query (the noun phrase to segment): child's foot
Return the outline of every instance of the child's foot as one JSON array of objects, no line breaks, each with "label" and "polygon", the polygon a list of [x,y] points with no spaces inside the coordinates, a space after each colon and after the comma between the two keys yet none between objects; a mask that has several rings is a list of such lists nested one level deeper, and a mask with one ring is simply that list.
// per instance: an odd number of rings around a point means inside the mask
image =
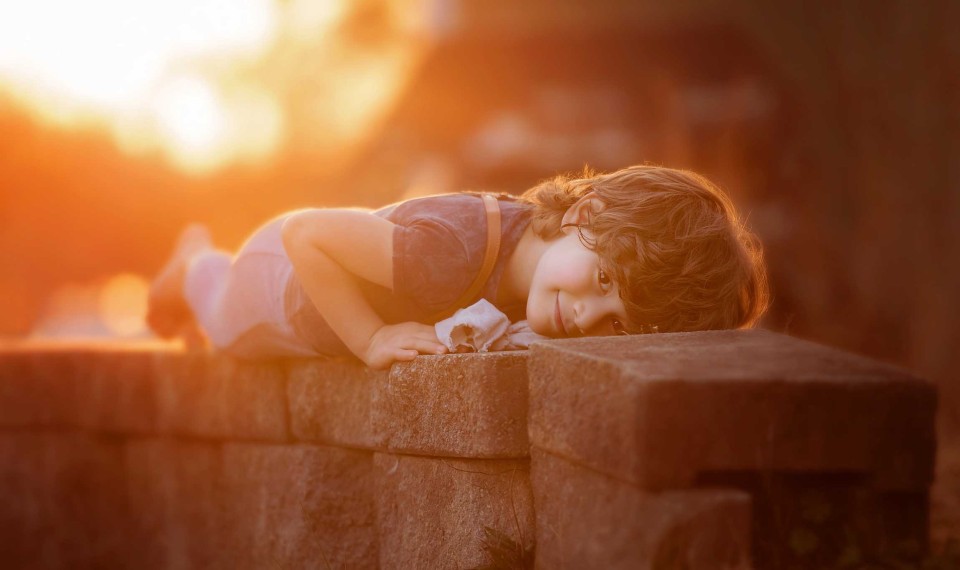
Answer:
[{"label": "child's foot", "polygon": [[200,224],[191,224],[182,231],[171,256],[151,284],[148,299],[147,323],[153,331],[163,338],[176,337],[192,320],[192,316],[183,294],[183,287],[187,266],[192,257],[212,247],[212,242],[208,230]]}]

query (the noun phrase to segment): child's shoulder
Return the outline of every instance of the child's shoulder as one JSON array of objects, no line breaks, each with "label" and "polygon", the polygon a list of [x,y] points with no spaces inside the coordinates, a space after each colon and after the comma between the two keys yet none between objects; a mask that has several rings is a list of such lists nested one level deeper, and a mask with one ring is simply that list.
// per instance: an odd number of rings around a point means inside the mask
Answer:
[{"label": "child's shoulder", "polygon": [[[461,223],[469,222],[473,218],[484,221],[486,214],[481,197],[483,193],[477,192],[461,192],[457,193],[439,194],[412,198],[389,205],[375,213],[397,223],[401,223],[424,218],[435,218],[439,220],[456,220]],[[502,212],[508,211],[518,214],[530,207],[527,203],[519,202],[515,196],[503,193],[490,193],[498,198]]]}]

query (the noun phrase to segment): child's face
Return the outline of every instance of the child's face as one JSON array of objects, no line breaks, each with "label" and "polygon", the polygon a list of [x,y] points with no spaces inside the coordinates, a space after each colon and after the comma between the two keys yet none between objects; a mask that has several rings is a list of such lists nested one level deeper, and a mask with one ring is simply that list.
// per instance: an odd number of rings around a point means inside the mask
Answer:
[{"label": "child's face", "polygon": [[599,255],[581,242],[576,228],[565,228],[563,236],[550,242],[540,258],[533,275],[527,301],[526,314],[529,326],[537,333],[552,337],[603,336],[620,334],[626,321],[626,314],[623,302],[619,297],[618,288],[611,276],[602,271]]}]

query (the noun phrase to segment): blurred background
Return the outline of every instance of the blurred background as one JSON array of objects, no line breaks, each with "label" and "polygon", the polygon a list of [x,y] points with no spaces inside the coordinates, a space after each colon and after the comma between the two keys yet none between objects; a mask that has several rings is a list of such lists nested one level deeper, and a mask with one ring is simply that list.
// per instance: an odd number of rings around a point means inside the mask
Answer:
[{"label": "blurred background", "polygon": [[148,280],[166,258],[181,227],[194,220],[209,225],[219,246],[232,249],[271,215],[302,206],[380,206],[409,196],[466,189],[520,192],[539,180],[588,165],[605,171],[644,161],[694,169],[729,191],[766,245],[775,300],[764,327],[840,347],[910,368],[942,387],[941,417],[947,427],[960,425],[960,321],[960,229],[960,35],[960,4],[949,0],[853,2],[674,1],[462,0],[33,0],[0,6],[0,338],[146,338],[143,318]]}]

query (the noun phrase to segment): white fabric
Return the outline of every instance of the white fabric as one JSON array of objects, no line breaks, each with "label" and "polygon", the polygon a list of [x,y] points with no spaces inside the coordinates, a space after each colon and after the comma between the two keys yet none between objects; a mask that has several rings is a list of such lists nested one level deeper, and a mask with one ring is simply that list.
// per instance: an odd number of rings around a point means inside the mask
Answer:
[{"label": "white fabric", "polygon": [[535,333],[530,327],[526,319],[512,324],[508,328],[505,335],[496,340],[489,348],[494,351],[509,350],[521,350],[529,348],[530,344],[537,341],[548,340],[548,337]]},{"label": "white fabric", "polygon": [[459,310],[452,316],[435,324],[435,329],[438,339],[453,353],[527,349],[532,342],[549,338],[532,332],[526,320],[511,324],[507,316],[484,298],[470,306]]}]

